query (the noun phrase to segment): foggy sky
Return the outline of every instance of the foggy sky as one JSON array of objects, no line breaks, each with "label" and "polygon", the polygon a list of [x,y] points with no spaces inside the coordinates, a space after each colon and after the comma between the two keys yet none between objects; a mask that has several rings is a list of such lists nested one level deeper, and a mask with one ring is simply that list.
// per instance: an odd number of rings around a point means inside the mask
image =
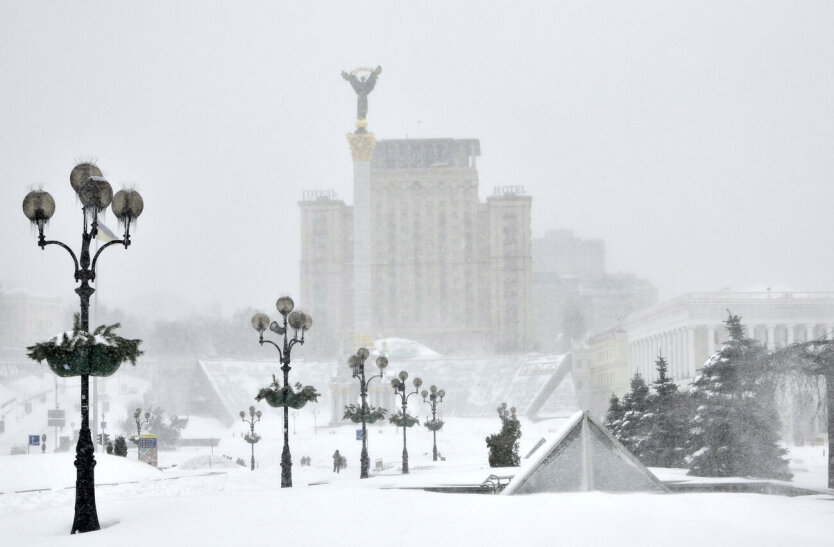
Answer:
[{"label": "foggy sky", "polygon": [[697,290],[762,288],[834,291],[834,255],[831,251],[834,156],[834,4],[827,2],[541,2],[287,2],[201,2],[0,2],[0,161],[6,179],[0,187],[0,283],[5,288],[24,288],[74,301],[71,260],[56,246],[41,252],[20,205],[28,189],[42,185],[54,195],[58,208],[47,235],[80,246],[80,210],[67,179],[75,160],[94,157],[115,189],[132,184],[144,195],[145,209],[129,250],[111,248],[101,257],[99,287],[103,304],[168,316],[193,310],[228,313],[251,305],[274,313],[274,300],[285,292],[298,298],[299,202],[302,190],[331,189],[352,204],[352,167],[345,134],[353,129],[356,98],[340,71],[380,64],[384,69],[369,101],[368,127],[378,138],[445,137],[481,139],[482,155],[478,161],[482,199],[497,185],[524,185],[533,197],[533,236],[555,227],[606,240],[608,270],[638,273],[658,285],[662,299]]}]

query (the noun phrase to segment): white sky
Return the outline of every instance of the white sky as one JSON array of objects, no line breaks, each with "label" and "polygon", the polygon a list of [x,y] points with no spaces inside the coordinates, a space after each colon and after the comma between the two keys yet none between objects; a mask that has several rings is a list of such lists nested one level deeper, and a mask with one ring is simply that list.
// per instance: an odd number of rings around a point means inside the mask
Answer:
[{"label": "white sky", "polygon": [[479,166],[482,197],[496,185],[524,185],[533,196],[533,236],[555,227],[606,240],[609,270],[633,272],[656,283],[664,299],[687,291],[771,286],[799,290],[834,290],[834,261],[831,251],[834,156],[834,4],[827,2],[459,2],[199,2],[0,2],[0,161],[7,180],[0,187],[0,284],[74,298],[71,261],[55,246],[41,254],[19,205],[30,186],[43,184],[57,200],[57,213],[47,235],[80,246],[80,211],[67,180],[75,159],[93,156],[116,189],[131,182],[144,194],[146,208],[130,250],[109,249],[100,262],[103,303],[167,314],[198,308],[229,312],[248,306],[270,309],[278,294],[298,295],[299,200],[304,189],[333,189],[350,203],[352,171],[345,134],[353,129],[356,97],[339,72],[359,66],[383,65],[383,74],[370,98],[369,127],[379,138],[424,137],[480,138],[482,150]]}]

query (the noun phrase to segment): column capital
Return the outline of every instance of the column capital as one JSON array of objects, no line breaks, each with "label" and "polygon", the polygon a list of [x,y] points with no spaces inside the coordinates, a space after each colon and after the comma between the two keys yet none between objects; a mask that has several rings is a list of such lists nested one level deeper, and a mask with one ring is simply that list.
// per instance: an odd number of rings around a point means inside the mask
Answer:
[{"label": "column capital", "polygon": [[346,137],[350,146],[353,161],[370,161],[376,144],[376,140],[373,133],[363,133],[359,134],[353,133],[348,133]]}]

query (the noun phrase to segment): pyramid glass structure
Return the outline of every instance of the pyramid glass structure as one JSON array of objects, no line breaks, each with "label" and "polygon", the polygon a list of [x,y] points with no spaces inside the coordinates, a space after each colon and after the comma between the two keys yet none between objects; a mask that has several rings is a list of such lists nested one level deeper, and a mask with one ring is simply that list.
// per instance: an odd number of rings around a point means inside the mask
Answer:
[{"label": "pyramid glass structure", "polygon": [[514,477],[502,493],[507,495],[551,492],[577,492],[593,490],[615,492],[648,491],[665,492],[669,490],[646,467],[591,416],[588,409],[575,413],[554,438],[539,449]]}]

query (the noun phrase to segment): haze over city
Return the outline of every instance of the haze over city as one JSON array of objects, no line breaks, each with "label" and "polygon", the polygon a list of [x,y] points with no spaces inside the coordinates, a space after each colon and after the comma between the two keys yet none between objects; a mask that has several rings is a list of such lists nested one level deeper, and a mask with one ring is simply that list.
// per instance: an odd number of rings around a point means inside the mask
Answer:
[{"label": "haze over city", "polygon": [[827,249],[834,190],[829,180],[834,162],[834,75],[834,7],[827,3],[737,2],[544,3],[537,5],[474,2],[388,5],[370,2],[305,5],[260,3],[243,8],[219,2],[148,2],[138,5],[80,1],[72,4],[20,3],[8,4],[0,21],[0,120],[0,158],[8,179],[1,189],[0,285],[60,296],[73,306],[71,265],[61,252],[41,252],[19,205],[29,188],[42,186],[55,196],[58,209],[46,235],[76,244],[80,214],[67,177],[76,160],[95,158],[114,188],[134,184],[147,204],[129,252],[112,252],[101,260],[100,298],[108,306],[171,317],[195,311],[229,313],[247,307],[269,307],[278,294],[299,292],[299,201],[304,190],[330,189],[352,202],[352,167],[345,134],[353,130],[355,96],[339,73],[360,66],[384,66],[370,101],[368,127],[379,139],[432,137],[477,138],[482,143],[478,166],[482,200],[498,185],[522,185],[532,197],[532,236],[554,228],[573,229],[579,237],[605,239],[609,271],[633,272],[657,285],[662,300],[688,291],[760,288],[831,291],[834,259]]}]

